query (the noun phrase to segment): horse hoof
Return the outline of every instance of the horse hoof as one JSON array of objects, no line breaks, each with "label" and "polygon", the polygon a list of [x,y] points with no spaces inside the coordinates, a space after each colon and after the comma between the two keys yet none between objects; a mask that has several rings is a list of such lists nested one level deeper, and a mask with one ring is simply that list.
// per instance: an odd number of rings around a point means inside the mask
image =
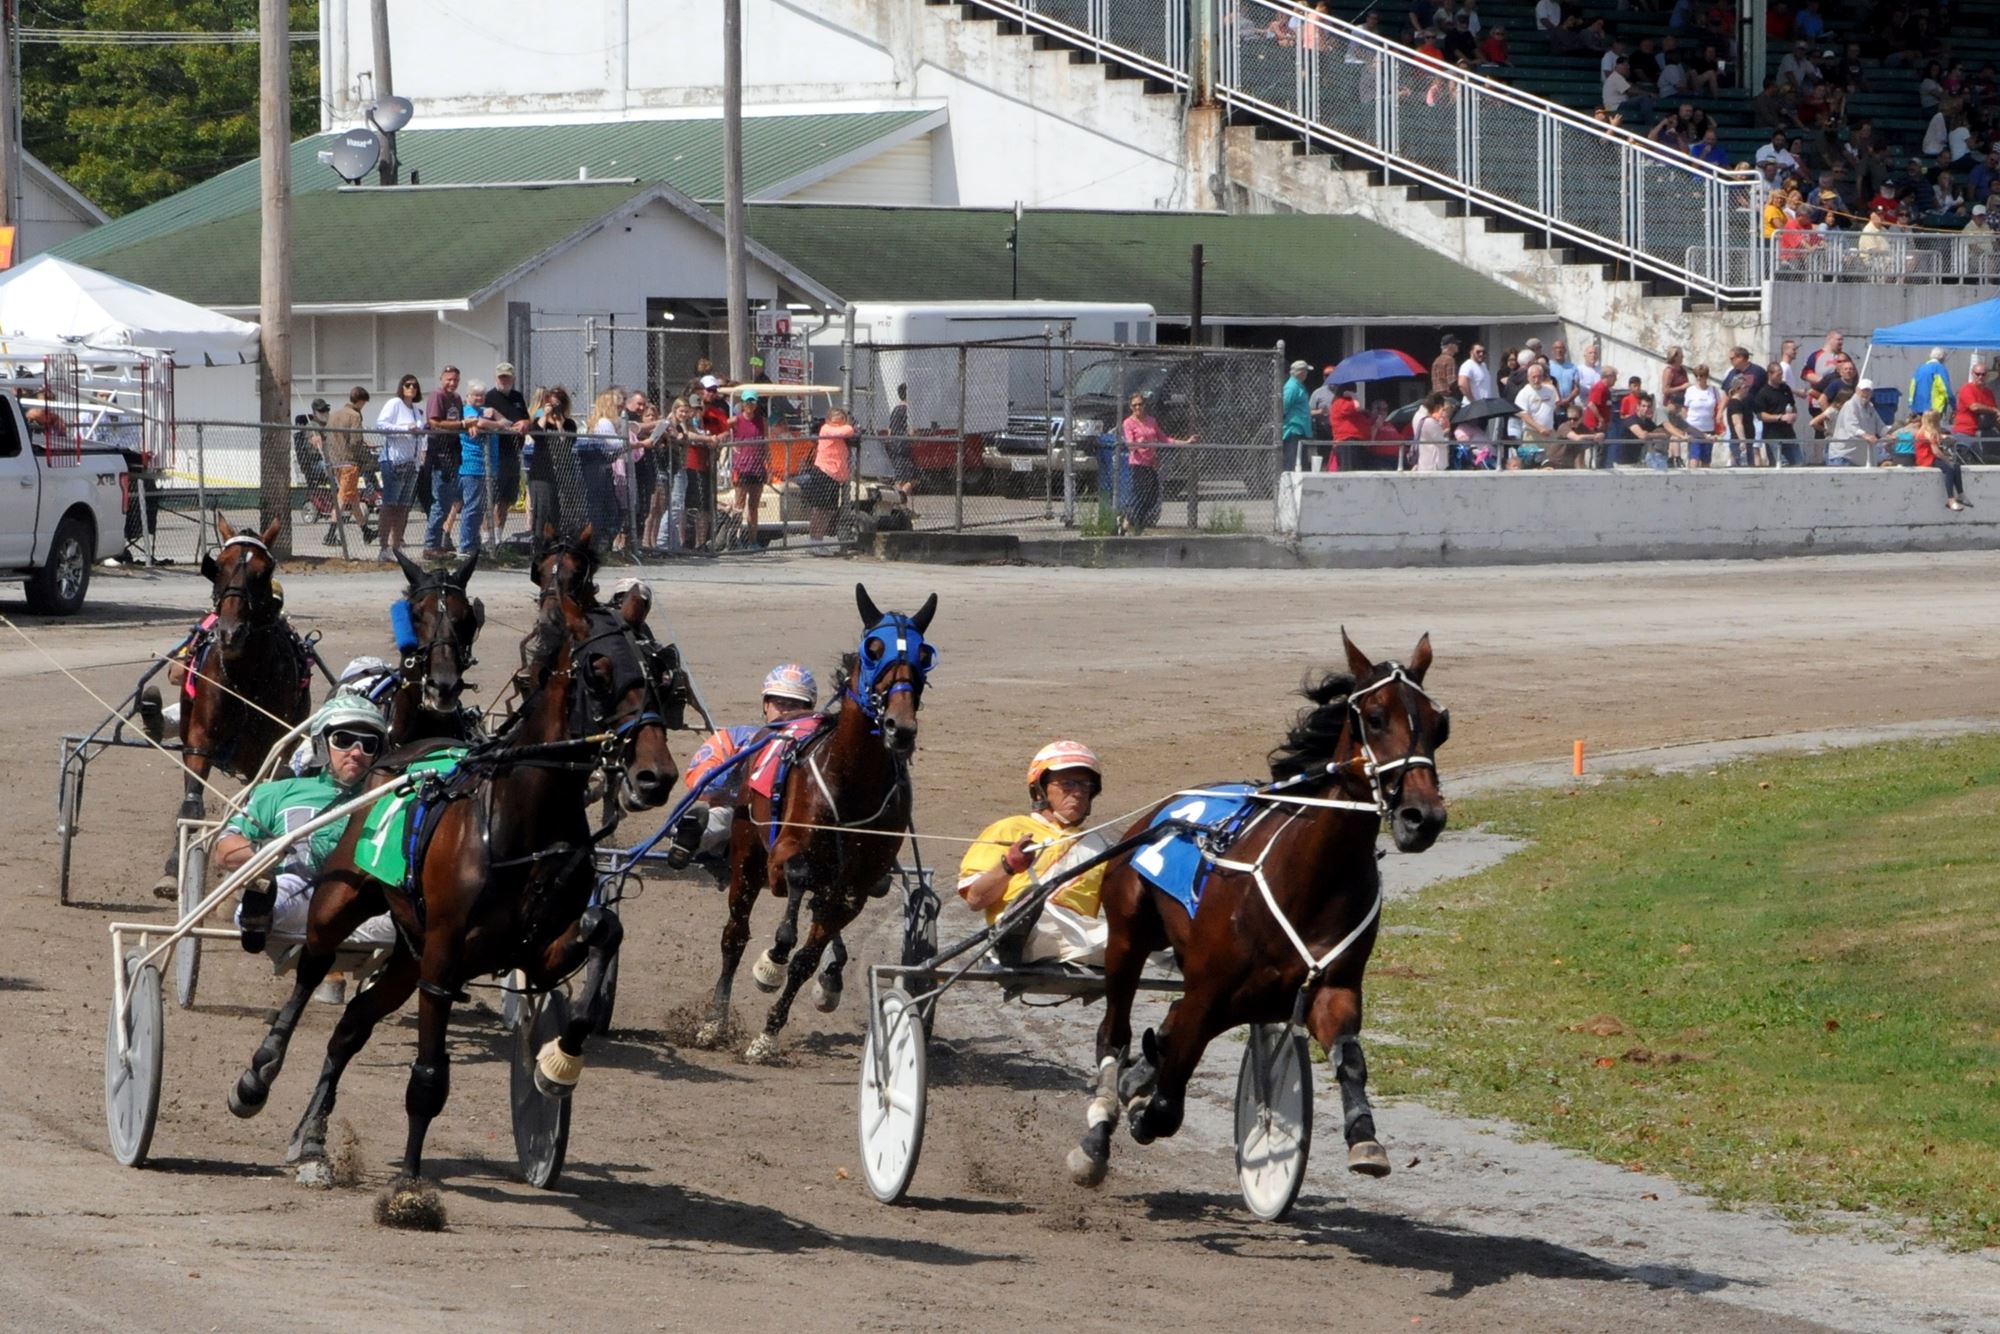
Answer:
[{"label": "horse hoof", "polygon": [[331,1190],[334,1182],[330,1167],[323,1158],[310,1159],[299,1165],[295,1177],[297,1184],[310,1189],[323,1190]]},{"label": "horse hoof", "polygon": [[744,1052],[746,1060],[756,1063],[769,1063],[774,1061],[779,1051],[779,1044],[769,1033],[758,1035]]},{"label": "horse hoof", "polygon": [[1351,1172],[1377,1178],[1387,1177],[1391,1172],[1391,1165],[1385,1150],[1377,1141],[1367,1140],[1350,1144],[1348,1154],[1348,1167]]},{"label": "horse hoof", "polygon": [[823,980],[816,980],[811,993],[811,1002],[816,1010],[823,1013],[831,1013],[837,1010],[842,998],[843,988],[838,985],[828,987]]},{"label": "horse hoof", "polygon": [[288,1165],[317,1160],[323,1160],[326,1156],[324,1144],[325,1134],[325,1125],[323,1121],[313,1127],[303,1124],[295,1132],[288,1146],[284,1161]]},{"label": "horse hoof", "polygon": [[228,1094],[227,1105],[232,1114],[241,1119],[253,1118],[263,1110],[267,1102],[269,1089],[254,1082],[251,1076],[246,1072]]},{"label": "horse hoof", "polygon": [[752,981],[764,993],[773,993],[779,990],[786,978],[786,966],[774,958],[772,952],[767,950],[754,962],[752,970]]},{"label": "horse hoof", "polygon": [[694,1044],[697,1048],[705,1050],[715,1050],[721,1043],[724,1027],[721,1020],[709,1020],[700,1025],[694,1034]]},{"label": "horse hoof", "polygon": [[562,1050],[557,1040],[551,1039],[538,1054],[534,1072],[534,1085],[543,1096],[553,1098],[567,1098],[573,1091],[580,1077],[584,1063],[582,1054],[572,1056]]},{"label": "horse hoof", "polygon": [[1108,1158],[1093,1157],[1079,1145],[1072,1148],[1067,1157],[1067,1165],[1072,1181],[1079,1186],[1094,1187],[1102,1183],[1108,1173]]}]

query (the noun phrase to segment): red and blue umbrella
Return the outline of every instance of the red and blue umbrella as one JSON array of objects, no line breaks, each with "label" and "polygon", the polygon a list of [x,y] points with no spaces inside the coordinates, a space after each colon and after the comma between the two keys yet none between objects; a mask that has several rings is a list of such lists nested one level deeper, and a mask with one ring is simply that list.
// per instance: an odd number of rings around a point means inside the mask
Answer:
[{"label": "red and blue umbrella", "polygon": [[1409,355],[1396,349],[1369,349],[1352,355],[1337,364],[1328,378],[1332,383],[1343,384],[1422,376],[1429,374],[1430,369]]}]

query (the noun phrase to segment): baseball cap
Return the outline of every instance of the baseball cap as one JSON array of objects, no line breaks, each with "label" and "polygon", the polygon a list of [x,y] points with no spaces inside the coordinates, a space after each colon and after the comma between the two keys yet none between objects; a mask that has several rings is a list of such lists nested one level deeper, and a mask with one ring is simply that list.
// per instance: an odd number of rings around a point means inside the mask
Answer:
[{"label": "baseball cap", "polygon": [[1289,372],[1297,372],[1303,370],[1310,370],[1309,364],[1303,360],[1295,360],[1289,367]]},{"label": "baseball cap", "polygon": [[1857,385],[1857,391],[1864,392],[1873,390],[1875,386],[1873,380],[1864,378],[1859,381]]},{"label": "baseball cap", "polygon": [[754,402],[759,401],[760,396],[757,390],[753,389],[745,389],[740,394],[740,399],[744,402]]},{"label": "baseball cap", "polygon": [[330,404],[325,398],[315,398],[310,405],[313,412],[326,412],[330,410]]},{"label": "baseball cap", "polygon": [[504,376],[511,377],[517,373],[515,367],[512,362],[502,361],[496,365],[495,370],[496,377]]},{"label": "baseball cap", "polygon": [[765,364],[764,359],[760,356],[751,356],[749,363],[751,367],[762,368]]},{"label": "baseball cap", "polygon": [[1982,204],[1975,204],[1971,210],[1972,216],[1982,216],[1988,213],[1986,205]]},{"label": "baseball cap", "polygon": [[701,377],[700,384],[703,389],[714,389],[719,387],[721,382],[715,375],[706,375]]}]

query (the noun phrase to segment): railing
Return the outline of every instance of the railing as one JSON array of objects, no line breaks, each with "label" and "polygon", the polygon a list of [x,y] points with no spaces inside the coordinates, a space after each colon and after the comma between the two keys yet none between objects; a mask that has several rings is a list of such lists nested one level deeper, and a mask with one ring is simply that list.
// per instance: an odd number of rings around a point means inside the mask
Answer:
[{"label": "railing", "polygon": [[[1185,88],[1196,101],[1210,98],[1531,228],[1581,246],[1720,302],[1751,305],[1761,300],[1765,260],[1758,246],[1763,188],[1756,173],[1722,169],[1475,73],[1431,60],[1385,37],[1280,0],[965,0],[969,4]],[[1268,32],[1279,20],[1292,25],[1287,44]]]},{"label": "railing", "polygon": [[1946,232],[1888,232],[1874,235],[1858,232],[1809,232],[1796,237],[1783,232],[1765,243],[1767,272],[1778,281],[1823,281],[1930,284],[1947,282],[1979,286],[2000,286],[2000,257],[1990,234],[1973,237]]}]

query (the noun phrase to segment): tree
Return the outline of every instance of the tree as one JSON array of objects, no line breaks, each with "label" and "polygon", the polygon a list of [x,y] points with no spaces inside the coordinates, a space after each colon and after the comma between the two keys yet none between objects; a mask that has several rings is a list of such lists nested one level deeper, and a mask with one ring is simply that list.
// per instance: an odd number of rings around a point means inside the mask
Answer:
[{"label": "tree", "polygon": [[[23,145],[114,216],[166,197],[258,156],[258,50],[254,42],[162,46],[35,44],[23,47]],[[255,32],[257,0],[37,0],[37,26],[108,30]],[[293,48],[293,135],[298,138],[319,131],[318,47],[306,42]],[[318,32],[317,0],[290,0],[293,33]]]}]

